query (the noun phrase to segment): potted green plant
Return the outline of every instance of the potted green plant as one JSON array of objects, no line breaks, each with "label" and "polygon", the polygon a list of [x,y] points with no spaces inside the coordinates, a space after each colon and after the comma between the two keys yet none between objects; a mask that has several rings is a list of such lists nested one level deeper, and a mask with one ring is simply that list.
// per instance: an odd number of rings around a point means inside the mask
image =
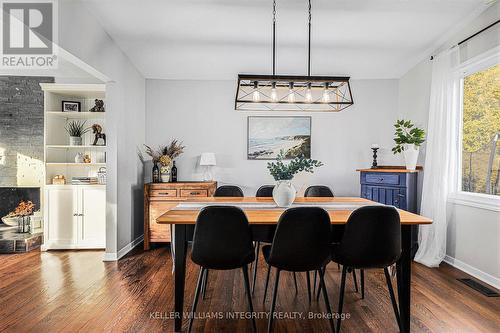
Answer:
[{"label": "potted green plant", "polygon": [[395,124],[395,134],[394,141],[396,144],[392,149],[393,154],[399,153],[403,153],[405,161],[406,168],[409,170],[415,170],[419,153],[419,149],[421,144],[425,142],[425,132],[423,129],[419,128],[413,124],[410,120],[397,120]]},{"label": "potted green plant", "polygon": [[273,190],[273,199],[279,207],[289,207],[295,199],[296,191],[291,181],[296,174],[302,171],[313,173],[314,167],[319,167],[323,165],[320,161],[306,158],[303,156],[293,158],[287,165],[283,161],[285,154],[282,149],[276,158],[276,162],[269,162],[267,166],[270,173],[276,181],[276,185]]},{"label": "potted green plant", "polygon": [[86,121],[80,121],[74,120],[69,122],[65,128],[70,137],[70,145],[73,146],[78,146],[82,145],[82,136],[90,130],[90,127],[85,127]]}]

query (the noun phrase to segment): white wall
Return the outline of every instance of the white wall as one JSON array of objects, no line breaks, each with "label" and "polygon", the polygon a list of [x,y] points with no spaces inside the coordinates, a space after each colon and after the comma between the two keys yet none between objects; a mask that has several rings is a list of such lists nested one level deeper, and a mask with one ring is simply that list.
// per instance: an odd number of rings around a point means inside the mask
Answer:
[{"label": "white wall", "polygon": [[59,45],[69,52],[112,79],[112,83],[107,83],[107,167],[107,197],[106,258],[111,259],[115,258],[128,249],[127,245],[143,235],[142,165],[137,156],[137,148],[145,141],[145,81],[142,76],[96,20],[92,14],[81,1],[59,1]]},{"label": "white wall", "polygon": [[[166,144],[172,138],[183,139],[187,152],[178,159],[179,180],[202,179],[202,170],[197,166],[199,155],[203,152],[214,152],[217,158],[216,177],[220,184],[235,184],[242,187],[246,195],[254,195],[257,188],[264,184],[272,184],[273,180],[266,169],[267,161],[246,160],[247,140],[247,116],[269,114],[265,113],[234,111],[235,81],[190,81],[146,80],[146,142],[153,145]],[[355,169],[371,166],[372,158],[371,143],[377,143],[381,145],[379,164],[401,164],[400,159],[391,154],[393,129],[392,125],[397,116],[398,92],[398,80],[361,80],[352,82],[352,89],[355,105],[339,113],[315,113],[301,114],[312,116],[312,158],[320,160],[325,164],[313,174],[302,174],[294,180],[294,184],[299,192],[303,192],[306,186],[313,184],[325,184],[331,186],[337,195],[350,196],[360,196],[359,175]],[[278,116],[288,114],[273,112]]]},{"label": "white wall", "polygon": [[[500,212],[473,207],[457,203],[450,203],[450,212],[448,221],[447,246],[447,261],[487,282],[500,288]],[[432,61],[428,58],[423,60],[399,79],[399,113],[402,117],[410,119],[427,129],[430,88],[432,73]],[[461,30],[457,32],[437,51],[446,49],[497,20],[500,12],[500,3],[497,2]],[[461,53],[462,59],[468,59],[500,44],[500,29],[498,25],[461,46]],[[425,159],[425,146],[418,161],[423,163]]]}]

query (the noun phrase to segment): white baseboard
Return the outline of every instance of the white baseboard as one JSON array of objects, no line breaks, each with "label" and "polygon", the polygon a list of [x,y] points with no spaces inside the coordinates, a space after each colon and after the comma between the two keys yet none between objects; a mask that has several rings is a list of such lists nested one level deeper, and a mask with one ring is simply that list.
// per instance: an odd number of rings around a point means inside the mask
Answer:
[{"label": "white baseboard", "polygon": [[500,290],[500,279],[487,273],[480,270],[466,263],[452,257],[446,255],[444,261],[450,265],[476,278]]},{"label": "white baseboard", "polygon": [[105,253],[103,257],[103,261],[116,261],[120,259],[128,253],[143,241],[145,235],[141,235],[118,251],[117,253]]}]

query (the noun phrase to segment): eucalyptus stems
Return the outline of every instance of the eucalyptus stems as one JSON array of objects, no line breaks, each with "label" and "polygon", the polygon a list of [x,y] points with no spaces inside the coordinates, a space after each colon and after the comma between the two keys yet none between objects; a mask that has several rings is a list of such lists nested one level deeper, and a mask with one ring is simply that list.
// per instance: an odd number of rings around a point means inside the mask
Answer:
[{"label": "eucalyptus stems", "polygon": [[269,169],[270,173],[276,181],[283,180],[289,180],[293,179],[294,175],[302,171],[313,173],[314,167],[319,167],[323,165],[321,161],[306,158],[302,155],[293,159],[287,164],[283,163],[283,161],[285,154],[282,149],[276,158],[276,162],[268,162],[267,168]]}]

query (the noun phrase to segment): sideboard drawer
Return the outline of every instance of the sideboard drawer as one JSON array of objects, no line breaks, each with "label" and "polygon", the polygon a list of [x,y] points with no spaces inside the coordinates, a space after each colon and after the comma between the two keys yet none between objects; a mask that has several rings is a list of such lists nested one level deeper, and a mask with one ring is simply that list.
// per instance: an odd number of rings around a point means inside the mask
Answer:
[{"label": "sideboard drawer", "polygon": [[370,173],[364,175],[365,177],[364,181],[367,183],[375,184],[396,185],[404,184],[404,180],[402,181],[401,177],[405,176],[404,175],[383,173]]},{"label": "sideboard drawer", "polygon": [[180,196],[183,197],[207,197],[208,195],[208,191],[205,189],[181,189],[180,192]]},{"label": "sideboard drawer", "polygon": [[150,196],[153,197],[176,197],[177,195],[177,190],[175,189],[167,189],[163,190],[150,190]]}]

